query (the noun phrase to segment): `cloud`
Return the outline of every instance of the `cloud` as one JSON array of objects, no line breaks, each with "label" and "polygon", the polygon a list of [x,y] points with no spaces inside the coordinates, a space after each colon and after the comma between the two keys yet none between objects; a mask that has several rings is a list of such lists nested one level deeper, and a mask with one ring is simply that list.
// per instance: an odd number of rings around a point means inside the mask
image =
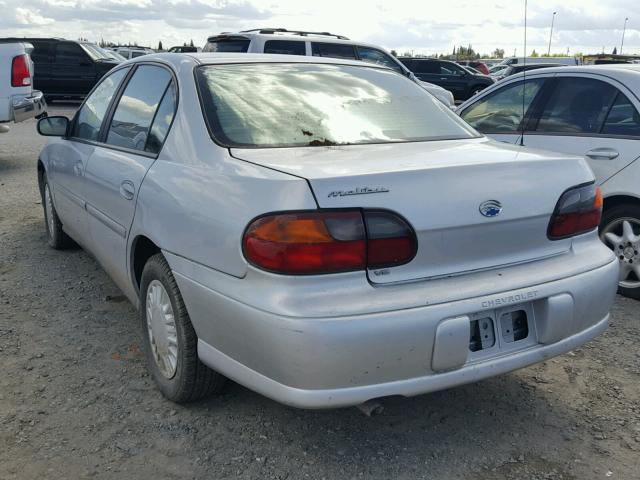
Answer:
[{"label": "cloud", "polygon": [[33,11],[26,8],[17,7],[15,10],[15,19],[18,25],[48,25],[54,22],[53,18],[48,18],[41,15],[37,11]]}]

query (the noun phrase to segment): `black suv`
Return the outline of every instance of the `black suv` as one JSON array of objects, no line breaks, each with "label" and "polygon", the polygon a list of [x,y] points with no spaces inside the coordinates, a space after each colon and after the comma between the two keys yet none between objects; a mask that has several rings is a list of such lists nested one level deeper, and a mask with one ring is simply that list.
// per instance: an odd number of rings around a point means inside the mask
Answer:
[{"label": "black suv", "polygon": [[18,38],[2,40],[13,40],[31,43],[35,47],[30,55],[35,67],[34,76],[34,88],[42,91],[48,100],[66,98],[82,98],[87,95],[101,77],[120,62],[107,54],[94,44],[67,40],[56,38]]},{"label": "black suv", "polygon": [[456,63],[450,61],[427,58],[401,57],[398,59],[421,80],[438,85],[452,92],[456,100],[466,100],[476,93],[493,84],[494,80],[490,77],[486,75],[481,75],[472,73]]}]

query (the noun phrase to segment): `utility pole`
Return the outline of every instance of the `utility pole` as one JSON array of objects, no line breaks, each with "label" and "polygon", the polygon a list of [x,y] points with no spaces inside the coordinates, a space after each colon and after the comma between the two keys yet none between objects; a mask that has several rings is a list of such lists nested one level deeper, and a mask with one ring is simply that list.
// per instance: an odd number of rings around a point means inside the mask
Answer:
[{"label": "utility pole", "polygon": [[550,50],[553,32],[554,24],[555,17],[557,13],[558,12],[554,11],[552,16],[552,20],[551,24],[549,40],[548,51],[547,55],[550,56]]},{"label": "utility pole", "polygon": [[628,17],[625,18],[625,19],[623,31],[622,36],[621,46],[619,54],[622,54],[622,51],[624,43],[624,39],[626,30],[626,26],[628,21]]}]

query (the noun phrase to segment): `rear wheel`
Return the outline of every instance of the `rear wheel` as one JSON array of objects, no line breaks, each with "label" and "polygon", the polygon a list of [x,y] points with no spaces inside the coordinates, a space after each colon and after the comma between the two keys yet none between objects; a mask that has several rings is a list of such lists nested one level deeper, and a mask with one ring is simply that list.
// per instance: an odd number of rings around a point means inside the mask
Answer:
[{"label": "rear wheel", "polygon": [[176,282],[166,261],[162,254],[156,254],[149,258],[143,270],[140,291],[140,322],[142,330],[144,350],[151,375],[165,397],[177,403],[184,403],[196,400],[221,391],[226,379],[221,375],[205,366],[198,358],[197,349],[197,338]]},{"label": "rear wheel", "polygon": [[634,205],[620,205],[604,211],[600,229],[600,238],[616,255],[620,264],[619,293],[628,297],[640,300],[640,206]]},{"label": "rear wheel", "polygon": [[47,238],[48,244],[55,249],[63,249],[68,248],[74,245],[73,241],[63,230],[62,223],[59,218],[56,211],[47,177],[45,172],[43,175],[42,203],[43,205]]}]

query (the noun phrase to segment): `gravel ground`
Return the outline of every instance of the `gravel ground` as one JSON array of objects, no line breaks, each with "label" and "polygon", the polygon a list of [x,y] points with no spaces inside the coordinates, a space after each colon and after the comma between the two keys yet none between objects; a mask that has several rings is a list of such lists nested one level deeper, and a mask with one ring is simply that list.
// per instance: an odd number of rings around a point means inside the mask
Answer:
[{"label": "gravel ground", "polygon": [[[551,479],[640,478],[640,303],[618,297],[608,332],[578,350],[524,370],[475,384],[410,399],[396,398],[384,400],[385,412],[369,419],[353,408],[327,411],[304,411],[282,406],[231,382],[223,395],[186,406],[177,406],[165,400],[153,386],[140,352],[136,312],[93,259],[81,250],[57,252],[46,246],[42,209],[36,186],[36,157],[45,140],[37,136],[33,120],[14,127],[10,133],[0,135],[0,356],[3,368],[0,383],[0,476],[3,480],[41,478],[172,478],[340,479],[344,478],[405,479]],[[75,105],[56,105],[49,113],[73,114]]]}]

